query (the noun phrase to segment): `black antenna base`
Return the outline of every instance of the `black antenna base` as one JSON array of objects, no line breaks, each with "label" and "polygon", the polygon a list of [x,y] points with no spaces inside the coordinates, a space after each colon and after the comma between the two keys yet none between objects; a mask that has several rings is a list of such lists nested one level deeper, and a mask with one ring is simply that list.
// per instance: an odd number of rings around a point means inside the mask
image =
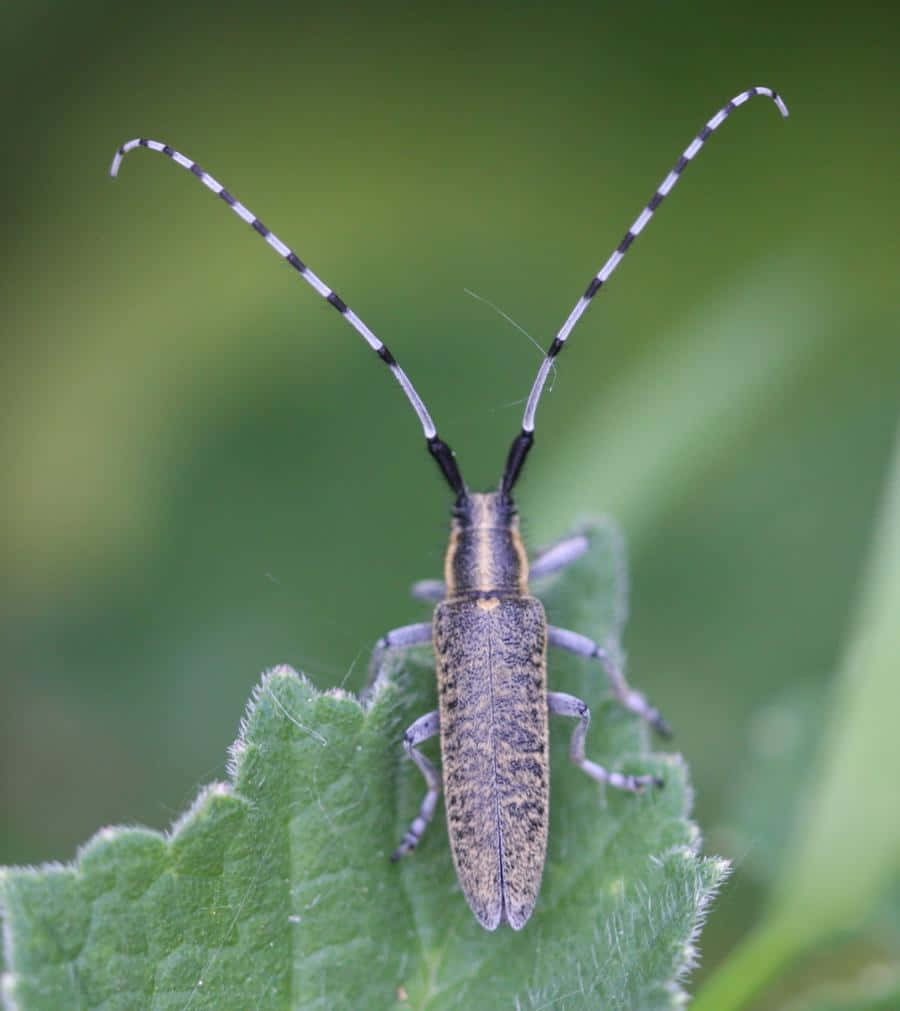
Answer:
[{"label": "black antenna base", "polygon": [[436,461],[445,479],[460,501],[467,497],[466,488],[452,451],[448,445],[436,435],[427,440],[427,448]]},{"label": "black antenna base", "polygon": [[508,456],[500,487],[501,494],[505,498],[510,498],[512,490],[518,479],[526,458],[534,440],[534,433],[523,429],[512,443]]}]

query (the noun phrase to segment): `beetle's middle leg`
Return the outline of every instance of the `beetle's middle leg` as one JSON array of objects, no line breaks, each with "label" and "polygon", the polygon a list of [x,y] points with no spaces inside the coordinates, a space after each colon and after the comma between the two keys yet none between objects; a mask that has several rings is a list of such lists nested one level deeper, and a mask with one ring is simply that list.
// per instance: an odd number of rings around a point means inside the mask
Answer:
[{"label": "beetle's middle leg", "polygon": [[417,766],[426,780],[427,790],[417,816],[412,822],[403,839],[392,855],[390,860],[397,861],[416,847],[434,813],[441,788],[440,776],[432,763],[417,749],[417,745],[437,735],[439,731],[439,713],[435,710],[416,720],[407,730],[404,736],[404,747],[408,756]]},{"label": "beetle's middle leg", "polygon": [[618,663],[612,653],[589,638],[569,630],[548,626],[548,643],[585,658],[600,660],[615,696],[622,706],[640,716],[648,722],[663,736],[671,736],[671,731],[667,723],[658,710],[651,706],[642,694],[630,688]]},{"label": "beetle's middle leg", "polygon": [[432,622],[427,622],[399,627],[388,632],[378,640],[373,649],[369,667],[369,679],[365,694],[371,691],[381,670],[384,655],[388,650],[396,648],[403,648],[432,643]]},{"label": "beetle's middle leg", "polygon": [[579,720],[571,735],[570,756],[572,762],[597,781],[606,783],[616,788],[631,792],[639,792],[649,785],[660,787],[664,784],[661,778],[650,775],[630,775],[611,771],[587,759],[585,752],[585,740],[591,716],[589,707],[581,700],[574,696],[560,692],[547,692],[547,699],[550,712]]}]

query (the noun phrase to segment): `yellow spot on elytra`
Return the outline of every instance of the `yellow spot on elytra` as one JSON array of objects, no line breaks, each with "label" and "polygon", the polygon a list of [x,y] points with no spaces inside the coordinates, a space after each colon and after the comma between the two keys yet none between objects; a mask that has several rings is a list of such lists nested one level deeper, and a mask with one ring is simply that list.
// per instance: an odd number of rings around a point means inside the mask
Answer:
[{"label": "yellow spot on elytra", "polygon": [[490,611],[497,607],[499,603],[499,599],[495,597],[488,598],[482,598],[477,601],[477,606],[483,610]]}]

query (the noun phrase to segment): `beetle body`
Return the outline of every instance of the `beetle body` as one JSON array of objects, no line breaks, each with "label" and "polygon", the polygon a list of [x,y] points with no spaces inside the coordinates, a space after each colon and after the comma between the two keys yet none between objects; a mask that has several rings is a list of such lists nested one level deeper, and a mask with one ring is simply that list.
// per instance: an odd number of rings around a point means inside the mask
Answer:
[{"label": "beetle body", "polygon": [[[600,662],[617,702],[664,734],[669,730],[657,710],[628,685],[618,662],[618,643],[596,643],[581,634],[549,625],[540,601],[529,595],[529,577],[536,580],[569,565],[588,548],[582,534],[565,539],[529,563],[520,538],[512,492],[533,443],[536,411],[552,365],[586,310],[712,133],[740,106],[758,94],[772,99],[784,117],[789,113],[780,97],[768,87],[753,87],[736,95],[708,121],[682,154],[574,306],[547,349],[528,396],[520,430],[511,445],[497,491],[480,494],[468,490],[449,446],[442,440],[423,400],[385,343],[293,251],[214,178],[186,156],[162,142],[137,137],[118,148],[109,171],[115,177],[126,153],[140,147],[160,152],[190,172],[247,224],[366,341],[398,382],[421,424],[427,447],[456,499],[443,580],[417,583],[413,595],[438,602],[432,621],[396,628],[381,638],[373,653],[373,673],[377,674],[384,649],[434,643],[440,708],[419,718],[406,731],[402,745],[425,779],[427,790],[418,812],[391,859],[399,859],[414,849],[434,814],[442,786],[445,793],[449,838],[461,888],[480,925],[492,931],[502,922],[521,930],[532,913],[538,894],[546,850],[549,811],[548,712],[578,721],[571,735],[570,759],[596,781],[634,793],[663,782],[652,774],[632,775],[599,766],[584,754],[591,710],[580,698],[548,689],[547,645]],[[440,735],[443,779],[418,745]]]},{"label": "beetle body", "polygon": [[448,832],[459,883],[478,922],[491,931],[503,920],[518,929],[527,921],[537,898],[545,855],[549,814],[548,724],[546,663],[547,624],[542,603],[527,593],[528,564],[514,513],[498,493],[470,495],[465,507],[456,511],[445,566],[447,598],[436,607],[433,622],[439,705],[441,760]]}]

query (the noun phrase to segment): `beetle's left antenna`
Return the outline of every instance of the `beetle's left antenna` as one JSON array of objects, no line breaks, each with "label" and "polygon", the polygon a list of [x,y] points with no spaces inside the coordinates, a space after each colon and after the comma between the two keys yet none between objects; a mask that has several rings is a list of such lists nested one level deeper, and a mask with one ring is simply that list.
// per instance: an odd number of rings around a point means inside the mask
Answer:
[{"label": "beetle's left antenna", "polygon": [[662,201],[674,187],[684,170],[701,149],[711,134],[722,125],[734,110],[755,96],[765,96],[773,101],[784,118],[788,116],[788,110],[782,98],[771,88],[759,86],[746,89],[727,102],[704,126],[684,151],[678,161],[662,182],[598,273],[592,279],[584,293],[579,299],[547,350],[528,397],[520,432],[511,445],[501,483],[501,493],[507,498],[518,478],[534,438],[535,414],[547,378],[555,358],[592,300],[609,279],[634,241],[648,223]]},{"label": "beetle's left antenna", "polygon": [[444,477],[460,501],[467,496],[465,485],[451,449],[438,435],[433,421],[424,403],[406,374],[387,347],[341,298],[301,261],[299,257],[223,186],[196,163],[167,144],[144,138],[135,138],[122,145],[115,154],[110,169],[110,175],[116,178],[123,158],[128,152],[141,147],[162,153],[197,177],[205,186],[224,201],[236,215],[248,224],[324,299],[332,305],[388,367],[401,387],[421,423],[429,451],[436,461]]}]

